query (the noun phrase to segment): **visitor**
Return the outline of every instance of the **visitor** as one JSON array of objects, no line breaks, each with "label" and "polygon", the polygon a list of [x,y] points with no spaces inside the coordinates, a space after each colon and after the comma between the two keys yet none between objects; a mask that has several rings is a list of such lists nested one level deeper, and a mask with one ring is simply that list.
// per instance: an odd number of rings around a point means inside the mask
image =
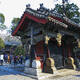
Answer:
[{"label": "visitor", "polygon": [[4,54],[4,60],[6,64],[8,60],[8,55],[6,54]]},{"label": "visitor", "polygon": [[21,54],[20,59],[20,64],[24,63],[23,62],[23,56]]},{"label": "visitor", "polygon": [[8,53],[8,63],[10,63],[10,55]]},{"label": "visitor", "polygon": [[3,65],[4,57],[4,55],[2,53],[0,56],[0,61],[1,65]]},{"label": "visitor", "polygon": [[10,54],[10,65],[13,61],[13,55]]},{"label": "visitor", "polygon": [[17,59],[15,55],[14,56],[14,65],[18,64],[17,63]]}]

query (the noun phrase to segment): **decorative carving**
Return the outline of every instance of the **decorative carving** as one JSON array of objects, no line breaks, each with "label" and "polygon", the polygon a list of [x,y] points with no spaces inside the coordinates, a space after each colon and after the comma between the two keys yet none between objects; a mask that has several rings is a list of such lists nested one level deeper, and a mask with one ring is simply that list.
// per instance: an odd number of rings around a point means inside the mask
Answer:
[{"label": "decorative carving", "polygon": [[48,42],[50,39],[50,37],[46,36],[45,37],[45,43],[48,44]]},{"label": "decorative carving", "polygon": [[69,57],[67,61],[68,65],[69,68],[76,69],[76,65],[74,63],[74,59],[71,57]]},{"label": "decorative carving", "polygon": [[80,39],[77,39],[78,43],[78,48],[80,48]]},{"label": "decorative carving", "polygon": [[53,73],[52,74],[56,72],[56,68],[54,64],[54,59],[50,58],[47,58],[46,61],[45,72],[49,73]]},{"label": "decorative carving", "polygon": [[53,67],[54,65],[54,60],[52,58],[48,58],[47,60],[46,58],[46,65],[49,66]]},{"label": "decorative carving", "polygon": [[43,8],[43,3],[41,3],[40,6],[40,8]]},{"label": "decorative carving", "polygon": [[62,35],[59,33],[57,33],[57,38],[56,39],[59,45],[61,46],[61,41]]},{"label": "decorative carving", "polygon": [[50,21],[60,25],[64,27],[65,28],[69,27],[67,26],[69,25],[64,24],[66,23],[60,22],[60,21],[53,18],[49,16],[48,19]]},{"label": "decorative carving", "polygon": [[27,3],[26,8],[30,8],[30,4],[28,4]]}]

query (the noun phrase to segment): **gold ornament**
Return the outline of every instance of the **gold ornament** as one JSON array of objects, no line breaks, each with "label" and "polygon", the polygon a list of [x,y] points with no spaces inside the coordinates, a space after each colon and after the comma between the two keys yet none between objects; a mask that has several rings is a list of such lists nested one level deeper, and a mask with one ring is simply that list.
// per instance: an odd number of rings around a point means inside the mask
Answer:
[{"label": "gold ornament", "polygon": [[78,48],[80,48],[80,39],[76,40],[78,41]]},{"label": "gold ornament", "polygon": [[45,37],[45,43],[48,44],[48,42],[50,39],[50,37],[46,36]]},{"label": "gold ornament", "polygon": [[56,39],[59,45],[61,46],[61,41],[62,35],[59,33],[57,33],[57,38]]}]

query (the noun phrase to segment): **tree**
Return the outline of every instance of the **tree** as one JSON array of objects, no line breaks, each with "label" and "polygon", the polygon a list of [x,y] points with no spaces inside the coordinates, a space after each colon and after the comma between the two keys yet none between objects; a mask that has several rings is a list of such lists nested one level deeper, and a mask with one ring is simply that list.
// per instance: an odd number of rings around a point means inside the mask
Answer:
[{"label": "tree", "polygon": [[0,15],[0,23],[4,24],[5,20],[5,18],[3,14],[1,12]]},{"label": "tree", "polygon": [[17,46],[17,47],[14,52],[15,55],[25,55],[25,49],[21,46]]},{"label": "tree", "polygon": [[5,30],[6,29],[6,25],[2,24],[0,24],[0,30]]},{"label": "tree", "polygon": [[63,14],[63,12],[66,16],[67,17],[72,20],[76,22],[77,23],[79,23],[80,22],[79,19],[79,13],[80,15],[78,6],[73,3],[71,4],[67,3],[64,8],[63,10],[63,5],[57,4],[54,9],[54,11],[60,14]]},{"label": "tree", "polygon": [[3,40],[2,39],[1,37],[0,39],[0,50],[3,48],[5,48],[5,45]]},{"label": "tree", "polygon": [[14,30],[20,20],[20,18],[13,18],[12,23],[11,21],[12,25],[11,28],[12,26],[11,31],[13,31]]},{"label": "tree", "polygon": [[4,25],[5,19],[4,15],[1,13],[0,14],[0,30],[2,30],[6,29],[6,26]]}]

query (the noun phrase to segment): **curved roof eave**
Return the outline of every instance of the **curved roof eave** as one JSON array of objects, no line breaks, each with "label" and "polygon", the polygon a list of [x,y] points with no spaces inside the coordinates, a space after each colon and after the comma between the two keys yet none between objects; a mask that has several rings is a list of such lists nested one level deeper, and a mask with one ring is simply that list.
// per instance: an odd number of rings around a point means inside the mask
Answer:
[{"label": "curved roof eave", "polygon": [[47,20],[45,19],[39,18],[30,14],[25,12],[22,17],[18,25],[17,25],[15,29],[12,33],[13,37],[15,35],[20,28],[25,18],[27,18],[39,23],[46,24],[47,22]]}]

